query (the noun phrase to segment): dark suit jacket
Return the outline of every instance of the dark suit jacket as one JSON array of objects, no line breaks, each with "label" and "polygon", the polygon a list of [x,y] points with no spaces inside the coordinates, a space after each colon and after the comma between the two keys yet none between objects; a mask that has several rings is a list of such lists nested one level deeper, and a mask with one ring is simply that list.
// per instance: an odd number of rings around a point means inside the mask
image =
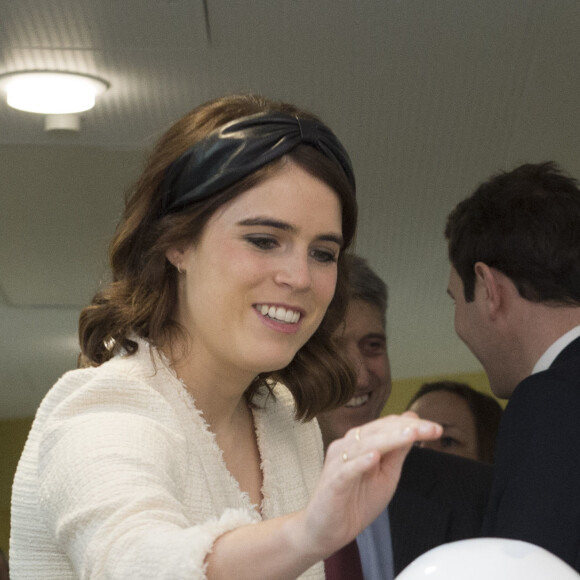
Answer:
[{"label": "dark suit jacket", "polygon": [[388,509],[391,528],[395,574],[399,574],[406,566],[423,553],[443,543],[479,536],[483,516],[488,500],[493,477],[493,467],[487,464],[469,460],[452,455],[414,447],[407,457],[403,467],[400,483]]},{"label": "dark suit jacket", "polygon": [[496,472],[489,506],[482,530],[483,535],[518,539],[538,545],[551,551],[580,572],[580,337],[563,350],[548,370],[530,376],[519,384],[512,395],[501,420],[496,449]]}]

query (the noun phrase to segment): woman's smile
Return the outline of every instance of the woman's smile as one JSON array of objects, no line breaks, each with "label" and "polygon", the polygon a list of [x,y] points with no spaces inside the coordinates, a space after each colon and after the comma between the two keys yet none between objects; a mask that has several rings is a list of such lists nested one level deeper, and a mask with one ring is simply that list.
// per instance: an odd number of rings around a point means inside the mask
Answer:
[{"label": "woman's smile", "polygon": [[300,313],[298,310],[287,307],[264,304],[259,304],[254,307],[261,315],[280,322],[291,324],[297,324],[300,318]]},{"label": "woman's smile", "polygon": [[296,308],[287,307],[271,304],[256,304],[255,308],[264,324],[269,328],[275,331],[288,334],[298,333],[300,327],[300,321],[302,314],[300,310]]}]

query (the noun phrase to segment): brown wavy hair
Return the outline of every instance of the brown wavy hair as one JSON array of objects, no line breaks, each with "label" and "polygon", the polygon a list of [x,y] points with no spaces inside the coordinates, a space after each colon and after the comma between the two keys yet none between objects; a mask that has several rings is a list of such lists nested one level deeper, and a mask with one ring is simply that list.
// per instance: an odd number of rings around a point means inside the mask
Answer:
[{"label": "brown wavy hair", "polygon": [[[275,174],[285,162],[284,158],[276,160],[208,199],[193,203],[183,210],[160,218],[162,201],[160,188],[169,166],[188,149],[215,129],[238,118],[261,112],[284,112],[306,119],[318,119],[313,115],[290,104],[273,101],[257,95],[235,95],[211,101],[195,109],[176,122],[161,138],[151,154],[142,174],[128,194],[125,209],[109,248],[109,259],[113,282],[95,295],[90,305],[81,312],[79,323],[81,355],[86,364],[97,366],[110,359],[120,347],[131,355],[139,348],[131,336],[138,335],[157,347],[170,343],[178,333],[184,333],[173,317],[177,299],[177,272],[165,257],[169,248],[198,241],[208,220],[220,206]],[[355,382],[353,370],[336,353],[332,339],[333,332],[343,319],[348,298],[348,276],[344,252],[352,242],[356,230],[357,208],[354,190],[341,168],[312,146],[300,145],[285,156],[333,189],[341,201],[344,245],[338,259],[337,285],[333,299],[318,329],[298,352],[291,363],[283,369],[258,376],[248,387],[245,395],[250,403],[259,388],[268,388],[272,380],[283,382],[293,394],[296,404],[297,419],[310,420],[320,412],[342,405],[351,397]]]}]

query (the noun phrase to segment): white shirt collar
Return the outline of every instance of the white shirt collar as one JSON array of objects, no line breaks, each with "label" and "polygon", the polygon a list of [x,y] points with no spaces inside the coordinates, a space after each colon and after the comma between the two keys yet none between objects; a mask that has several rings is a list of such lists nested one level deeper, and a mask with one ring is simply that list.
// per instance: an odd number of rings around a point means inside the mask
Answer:
[{"label": "white shirt collar", "polygon": [[532,374],[542,371],[547,370],[551,365],[559,354],[572,342],[577,338],[580,337],[580,325],[573,328],[558,339],[547,349],[537,362],[532,370]]}]

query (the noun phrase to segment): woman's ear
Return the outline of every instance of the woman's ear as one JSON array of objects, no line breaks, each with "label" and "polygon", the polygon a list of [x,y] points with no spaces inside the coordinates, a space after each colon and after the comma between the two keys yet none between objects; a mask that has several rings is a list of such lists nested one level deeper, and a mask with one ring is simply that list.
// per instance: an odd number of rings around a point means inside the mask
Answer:
[{"label": "woman's ear", "polygon": [[183,270],[181,265],[184,259],[184,250],[180,248],[176,247],[171,247],[173,248],[168,249],[166,253],[166,258],[181,274]]}]

